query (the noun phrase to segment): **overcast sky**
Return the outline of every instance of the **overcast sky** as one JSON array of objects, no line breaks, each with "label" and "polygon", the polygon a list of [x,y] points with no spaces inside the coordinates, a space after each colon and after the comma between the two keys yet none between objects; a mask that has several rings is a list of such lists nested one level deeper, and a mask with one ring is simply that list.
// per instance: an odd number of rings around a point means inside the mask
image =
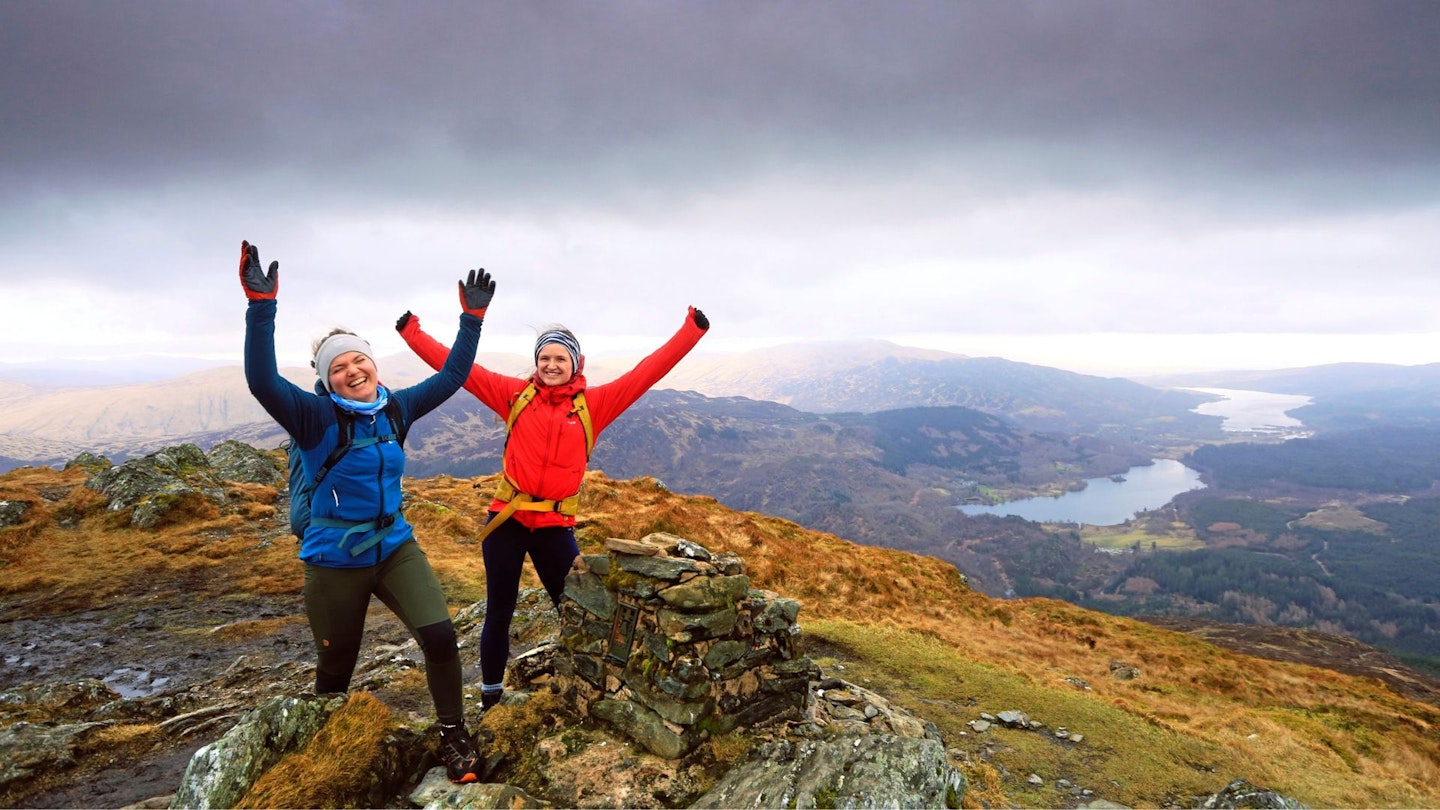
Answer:
[{"label": "overcast sky", "polygon": [[298,361],[313,336],[338,323],[372,339],[379,355],[402,350],[392,323],[409,308],[444,342],[456,329],[455,281],[475,266],[490,269],[499,285],[480,350],[527,353],[538,326],[564,322],[592,355],[646,351],[670,336],[693,303],[714,323],[701,348],[714,352],[860,337],[1100,373],[1164,369],[1269,368],[1357,360],[1411,364],[1440,361],[1440,3],[1227,0],[982,2],[88,2],[5,0],[0,6],[0,361],[170,353],[239,359],[245,302],[235,271],[242,238],[281,263],[279,350]]}]

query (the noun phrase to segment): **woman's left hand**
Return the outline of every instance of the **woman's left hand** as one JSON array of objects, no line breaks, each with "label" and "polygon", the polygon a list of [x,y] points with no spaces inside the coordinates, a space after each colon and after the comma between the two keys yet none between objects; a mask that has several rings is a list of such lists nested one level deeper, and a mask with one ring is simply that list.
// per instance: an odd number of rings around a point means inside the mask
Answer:
[{"label": "woman's left hand", "polygon": [[469,271],[467,280],[459,282],[459,295],[462,309],[467,313],[483,318],[495,291],[495,283],[488,272],[483,269]]}]

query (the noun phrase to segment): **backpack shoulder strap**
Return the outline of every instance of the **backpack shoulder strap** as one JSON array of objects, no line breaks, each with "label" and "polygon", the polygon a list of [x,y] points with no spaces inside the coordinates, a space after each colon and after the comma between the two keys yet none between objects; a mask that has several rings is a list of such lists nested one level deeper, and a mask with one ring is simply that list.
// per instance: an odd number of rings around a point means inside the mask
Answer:
[{"label": "backpack shoulder strap", "polygon": [[533,399],[538,391],[537,386],[532,381],[520,392],[513,403],[509,414],[505,421],[507,434],[511,431],[514,423],[518,416]]},{"label": "backpack shoulder strap", "polygon": [[595,436],[591,417],[585,397],[584,392],[580,391],[575,394],[572,400],[575,415],[580,419],[586,436],[586,455],[588,460],[592,453],[595,442]]},{"label": "backpack shoulder strap", "polygon": [[392,396],[387,403],[384,410],[395,434],[397,443],[403,447],[410,426],[404,419],[401,407],[397,399]]},{"label": "backpack shoulder strap", "polygon": [[354,416],[334,404],[337,422],[337,443],[318,470],[312,483],[312,487],[316,487],[327,476],[330,471],[348,452],[353,441],[354,427]]}]

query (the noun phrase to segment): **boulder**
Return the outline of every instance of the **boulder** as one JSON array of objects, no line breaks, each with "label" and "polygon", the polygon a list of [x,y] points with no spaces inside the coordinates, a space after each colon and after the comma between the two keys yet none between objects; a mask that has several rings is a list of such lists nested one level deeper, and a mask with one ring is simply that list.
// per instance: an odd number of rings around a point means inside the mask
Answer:
[{"label": "boulder", "polygon": [[1309,806],[1273,791],[1255,786],[1243,779],[1232,780],[1225,788],[1204,801],[1200,806],[1207,809],[1222,808],[1229,810],[1239,809],[1276,810],[1306,810]]},{"label": "boulder", "polygon": [[896,808],[959,808],[966,788],[965,777],[948,763],[943,745],[936,740],[880,734],[819,740],[783,740],[759,745],[691,806],[697,808],[771,807]]},{"label": "boulder", "polygon": [[214,445],[206,456],[215,475],[224,480],[239,482],[272,485],[285,484],[288,469],[274,454],[256,449],[239,441],[227,440]]},{"label": "boulder", "polygon": [[130,510],[130,525],[139,528],[153,528],[162,524],[175,508],[198,498],[220,505],[226,502],[225,483],[213,472],[208,458],[194,444],[181,444],[98,472],[87,480],[86,486],[102,493],[108,500],[108,510],[115,512]]},{"label": "boulder", "polygon": [[247,713],[221,738],[199,749],[191,758],[170,808],[233,808],[263,773],[287,754],[303,748],[332,714],[345,703],[345,694],[319,696],[309,695],[275,697]]}]

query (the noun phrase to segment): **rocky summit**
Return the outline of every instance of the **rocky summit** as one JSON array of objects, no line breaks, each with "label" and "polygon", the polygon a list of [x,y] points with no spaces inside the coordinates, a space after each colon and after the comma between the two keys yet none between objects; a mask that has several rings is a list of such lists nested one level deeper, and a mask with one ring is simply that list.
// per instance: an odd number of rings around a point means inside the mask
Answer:
[{"label": "rocky summit", "polygon": [[435,759],[438,737],[415,639],[378,601],[367,619],[364,653],[348,694],[314,695],[313,648],[298,594],[303,573],[288,529],[283,458],[236,443],[203,453],[184,445],[115,466],[100,456],[78,457],[63,469],[21,468],[0,477],[0,805],[18,807],[1036,807],[1434,806],[1440,718],[1433,706],[1396,694],[1379,681],[1227,651],[1189,635],[1045,600],[994,600],[969,590],[961,573],[938,559],[859,545],[760,514],[733,512],[709,498],[673,494],[653,478],[618,482],[592,472],[581,495],[580,549],[559,608],[528,578],[512,626],[512,654],[503,702],[482,712],[476,651],[485,610],[478,542],[494,478],[406,479],[406,510],[452,604],[465,667],[467,718],[482,756],[482,783],[452,786]]},{"label": "rocky summit", "polygon": [[[704,780],[683,781],[671,788],[676,806],[726,807],[813,806],[834,800],[845,806],[960,807],[966,780],[948,761],[937,731],[870,691],[832,679],[820,690],[818,667],[796,653],[798,603],[750,590],[739,557],[716,558],[699,543],[670,535],[651,535],[636,541],[611,539],[609,556],[582,556],[569,580],[557,630],[521,655],[507,682],[511,710],[546,694],[545,706],[566,724],[599,726],[586,746],[545,746],[546,767],[568,773],[583,767],[592,791],[603,785],[593,772],[612,773],[638,757],[658,760],[652,770],[680,767],[708,738],[744,727],[767,741],[696,796]],[[249,807],[251,790],[265,796],[264,775],[289,755],[303,756],[334,716],[350,705],[345,695],[280,695],[245,713],[222,737],[193,754],[170,808]],[[380,755],[348,791],[337,786],[336,802],[386,805],[403,795],[420,807],[660,806],[632,794],[632,785],[608,796],[548,791],[533,796],[524,786],[495,781],[459,786],[448,783],[423,739],[395,730],[387,735]],[[504,732],[481,720],[482,753],[489,778],[498,779],[513,767],[497,738]],[[368,668],[370,686],[401,671],[380,664]],[[472,635],[484,621],[483,604],[465,612]],[[544,620],[536,612],[540,594],[531,590],[525,599],[531,622]],[[741,588],[704,584],[717,579],[738,582]],[[605,757],[589,753],[594,748],[611,749]],[[603,625],[600,632],[587,634],[586,625]],[[410,662],[417,649],[399,651]]]}]

